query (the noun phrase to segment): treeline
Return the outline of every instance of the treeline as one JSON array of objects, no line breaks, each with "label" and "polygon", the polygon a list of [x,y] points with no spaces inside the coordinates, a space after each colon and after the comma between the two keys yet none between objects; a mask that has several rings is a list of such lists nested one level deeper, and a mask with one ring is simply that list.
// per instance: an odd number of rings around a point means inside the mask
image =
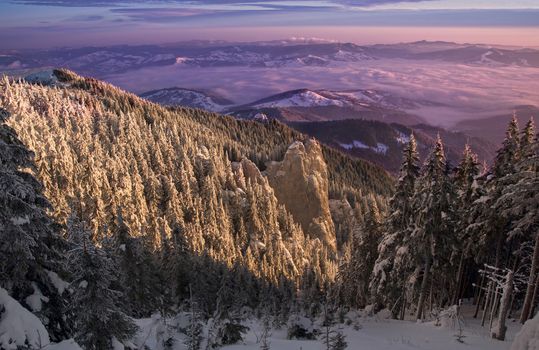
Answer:
[{"label": "treeline", "polygon": [[[503,326],[504,318],[520,311],[521,323],[534,315],[539,284],[538,272],[539,244],[539,145],[532,120],[520,131],[514,116],[509,125],[502,145],[491,168],[483,169],[471,149],[466,147],[458,164],[454,169],[446,159],[442,141],[439,137],[424,165],[420,166],[415,138],[412,136],[405,150],[397,186],[385,216],[381,216],[373,205],[363,228],[353,236],[340,272],[337,294],[341,303],[353,307],[364,307],[369,304],[389,309],[394,317],[403,319],[411,315],[418,319],[434,317],[442,309],[459,303],[461,298],[472,298],[477,306],[475,316],[483,309],[483,324],[487,313],[492,313]],[[505,330],[502,326],[494,336],[504,339]]]}]

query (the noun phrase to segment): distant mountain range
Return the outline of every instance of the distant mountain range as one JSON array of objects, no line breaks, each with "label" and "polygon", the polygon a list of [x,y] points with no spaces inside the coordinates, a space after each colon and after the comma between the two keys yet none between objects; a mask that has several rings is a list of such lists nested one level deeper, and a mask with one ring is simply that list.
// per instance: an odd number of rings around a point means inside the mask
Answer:
[{"label": "distant mountain range", "polygon": [[269,119],[277,119],[286,123],[298,131],[317,138],[322,142],[353,156],[373,162],[394,173],[398,171],[404,145],[408,142],[410,134],[414,133],[418,141],[418,148],[421,156],[425,157],[435,141],[438,134],[443,138],[449,160],[454,163],[458,161],[466,143],[469,143],[480,159],[490,161],[494,156],[496,148],[494,144],[476,136],[470,136],[462,132],[453,132],[437,127],[427,125],[420,117],[405,112],[404,110],[433,105],[430,101],[412,100],[383,91],[363,90],[338,91],[301,89],[288,91],[267,97],[245,105],[234,106],[232,102],[218,95],[181,88],[172,88],[153,91],[140,95],[157,103],[174,106],[186,106],[230,114],[237,118],[259,120],[263,122]]},{"label": "distant mountain range", "polygon": [[339,91],[300,89],[288,91],[274,95],[243,105],[234,105],[232,101],[216,94],[181,88],[168,88],[144,93],[139,96],[161,104],[175,106],[185,106],[205,109],[216,112],[222,112],[243,119],[253,119],[258,113],[263,113],[272,119],[277,119],[285,122],[306,121],[322,121],[352,119],[365,119],[389,122],[397,122],[408,125],[423,123],[424,119],[404,111],[407,110],[427,106],[440,105],[435,103],[423,100],[413,100],[383,91],[371,90],[353,90]]},{"label": "distant mountain range", "polygon": [[350,43],[285,40],[281,41],[244,43],[212,42],[190,42],[171,45],[154,45],[66,48],[47,50],[0,51],[0,70],[29,69],[43,67],[66,67],[87,75],[100,76],[148,67],[182,65],[202,67],[243,66],[276,68],[280,67],[333,66],[346,62],[383,59],[433,60],[475,65],[509,65],[529,67],[539,67],[539,49],[501,48],[484,45],[462,44],[439,42],[420,42],[386,45],[362,46]]}]

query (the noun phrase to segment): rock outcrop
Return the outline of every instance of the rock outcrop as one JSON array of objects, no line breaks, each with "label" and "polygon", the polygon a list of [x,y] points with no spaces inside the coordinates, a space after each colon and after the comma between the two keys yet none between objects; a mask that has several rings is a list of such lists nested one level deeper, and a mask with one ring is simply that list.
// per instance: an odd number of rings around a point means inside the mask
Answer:
[{"label": "rock outcrop", "polygon": [[304,232],[311,237],[319,239],[335,251],[336,247],[335,230],[329,207],[328,190],[328,172],[319,143],[312,138],[305,143],[296,141],[289,147],[282,162],[269,162],[266,172],[268,180],[279,202],[283,204],[301,226]]}]

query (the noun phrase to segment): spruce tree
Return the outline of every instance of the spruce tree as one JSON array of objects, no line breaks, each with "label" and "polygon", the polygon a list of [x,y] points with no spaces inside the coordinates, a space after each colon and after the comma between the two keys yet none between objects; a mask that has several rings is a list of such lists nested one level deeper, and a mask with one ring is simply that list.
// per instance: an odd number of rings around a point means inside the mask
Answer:
[{"label": "spruce tree", "polygon": [[33,155],[18,138],[16,132],[6,124],[9,113],[0,107],[0,287],[4,288],[14,298],[24,304],[27,296],[34,293],[34,288],[39,288],[39,292],[49,299],[37,314],[47,327],[53,340],[57,340],[68,335],[69,330],[62,317],[64,305],[64,300],[50,279],[49,271],[61,274],[65,271],[63,265],[65,244],[58,234],[59,228],[45,211],[51,206],[43,194],[41,185],[31,172],[34,168]]},{"label": "spruce tree", "polygon": [[477,155],[473,153],[469,145],[466,144],[460,161],[455,172],[454,180],[456,195],[455,212],[457,220],[456,223],[456,233],[458,245],[453,255],[453,259],[458,259],[458,268],[455,281],[452,299],[452,304],[457,304],[464,282],[464,275],[465,265],[467,261],[477,249],[478,243],[474,236],[470,235],[467,229],[469,225],[473,223],[472,213],[473,209],[474,201],[478,199],[481,193],[477,179],[480,173],[480,168]]},{"label": "spruce tree", "polygon": [[376,261],[378,256],[378,247],[381,237],[381,220],[379,211],[375,201],[373,201],[369,212],[362,227],[357,229],[353,235],[349,260],[342,268],[342,279],[344,300],[347,305],[358,308],[365,307],[369,301],[369,281]]},{"label": "spruce tree", "polygon": [[537,281],[537,272],[539,268],[539,141],[531,136],[535,134],[533,120],[529,120],[524,129],[521,141],[522,146],[520,159],[514,165],[515,170],[501,178],[499,182],[503,184],[499,195],[493,205],[492,209],[509,222],[507,236],[512,237],[518,236],[534,241],[534,246],[525,297],[520,320],[522,324],[532,316],[531,311],[534,306],[534,298]]},{"label": "spruce tree", "polygon": [[90,238],[90,230],[75,216],[71,216],[68,228],[68,235],[70,242],[73,246],[69,257],[72,269],[71,273],[73,277],[72,285],[74,290],[72,295],[70,311],[73,316],[73,324],[75,332],[75,340],[87,350],[103,350],[112,349],[113,338],[121,342],[129,339],[135,332],[137,328],[133,321],[120,309],[122,293],[113,287],[117,280],[117,268],[111,258],[101,249],[95,246]]},{"label": "spruce tree", "polygon": [[451,248],[452,241],[454,200],[442,141],[438,135],[435,146],[425,164],[415,192],[413,203],[416,214],[411,236],[410,249],[414,260],[421,266],[420,270],[422,274],[416,313],[417,320],[422,318],[424,309],[428,284],[431,278],[431,270],[434,265],[440,265],[447,254],[446,250]]},{"label": "spruce tree", "polygon": [[400,305],[404,306],[404,293],[405,279],[410,268],[408,259],[402,258],[402,254],[406,252],[409,239],[413,206],[412,200],[416,182],[420,172],[419,157],[417,150],[417,144],[413,133],[403,153],[403,160],[398,181],[395,192],[389,203],[388,216],[384,221],[383,228],[383,236],[378,248],[378,257],[374,266],[370,286],[370,290],[373,297],[372,301],[379,306],[391,307],[395,318],[398,313],[398,308],[393,308],[393,304],[400,300]]},{"label": "spruce tree", "polygon": [[189,304],[189,324],[186,333],[187,339],[186,337],[185,344],[188,350],[199,350],[203,339],[202,333],[203,331],[203,327],[200,319],[200,315],[197,303],[193,295],[191,286],[189,286],[190,295]]},{"label": "spruce tree", "polygon": [[114,260],[119,269],[119,284],[116,289],[122,290],[124,294],[124,309],[126,313],[136,318],[149,317],[159,306],[159,302],[160,285],[159,272],[152,256],[148,251],[149,249],[145,243],[143,237],[134,237],[125,223],[120,209],[118,208],[114,225],[111,229],[112,235],[111,239],[107,240],[106,249]]},{"label": "spruce tree", "polygon": [[481,196],[475,201],[473,206],[470,211],[470,224],[467,229],[469,235],[474,236],[479,238],[480,243],[479,250],[475,253],[483,260],[496,267],[502,266],[504,256],[503,252],[510,224],[510,216],[504,215],[494,207],[502,195],[503,189],[515,181],[514,175],[519,157],[520,147],[518,124],[514,115],[507,127],[504,140],[501,147],[498,151],[492,169],[484,175],[482,181],[483,185],[480,191]]}]

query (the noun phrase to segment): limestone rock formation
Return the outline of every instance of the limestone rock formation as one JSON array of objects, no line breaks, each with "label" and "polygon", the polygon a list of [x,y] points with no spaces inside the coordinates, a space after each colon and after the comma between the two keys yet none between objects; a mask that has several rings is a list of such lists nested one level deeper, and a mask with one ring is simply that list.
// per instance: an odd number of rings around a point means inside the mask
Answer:
[{"label": "limestone rock formation", "polygon": [[303,231],[311,237],[319,239],[335,251],[336,247],[335,230],[329,207],[328,190],[328,172],[319,143],[313,139],[303,143],[297,140],[289,147],[282,162],[269,162],[266,172],[270,185],[273,188],[278,201],[284,205],[294,218],[302,227]]}]

